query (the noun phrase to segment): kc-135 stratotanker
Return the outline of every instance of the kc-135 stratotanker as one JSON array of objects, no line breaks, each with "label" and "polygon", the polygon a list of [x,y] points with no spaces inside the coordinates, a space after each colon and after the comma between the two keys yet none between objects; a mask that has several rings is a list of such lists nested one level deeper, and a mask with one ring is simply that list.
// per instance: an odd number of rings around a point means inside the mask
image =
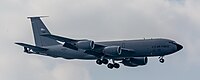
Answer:
[{"label": "kc-135 stratotanker", "polygon": [[110,41],[98,42],[96,42],[92,40],[84,39],[79,39],[79,40],[60,36],[51,34],[42,21],[41,16],[39,17],[28,17],[31,21],[33,33],[34,35],[35,45],[32,45],[24,43],[20,43],[16,42],[15,44],[17,44],[24,47],[24,52],[31,54],[35,54],[53,57],[55,58],[60,57],[66,59],[70,59],[91,60],[96,60],[96,63],[99,65],[105,64],[109,68],[111,69],[120,67],[120,63],[126,66],[132,67],[143,66],[141,65],[146,65],[148,61],[148,57],[154,57],[158,56],[161,63],[164,63],[164,56],[172,54],[182,49],[184,47],[172,40],[168,39],[158,38],[160,39],[151,39],[131,40]]}]

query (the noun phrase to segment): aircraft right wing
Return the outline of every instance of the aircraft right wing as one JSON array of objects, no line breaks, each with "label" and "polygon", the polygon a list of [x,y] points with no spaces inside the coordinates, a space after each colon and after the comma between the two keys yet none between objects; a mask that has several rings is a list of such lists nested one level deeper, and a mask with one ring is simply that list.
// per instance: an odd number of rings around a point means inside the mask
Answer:
[{"label": "aircraft right wing", "polygon": [[57,40],[63,42],[76,42],[81,40],[76,40],[72,39],[59,36],[50,34],[42,34],[44,35],[40,35],[46,37]]},{"label": "aircraft right wing", "polygon": [[82,40],[77,40],[63,37],[55,35],[49,34],[43,34],[45,35],[40,35],[42,36],[50,38],[56,40],[63,42],[65,42],[63,46],[74,50],[78,50],[79,49],[75,46],[74,46],[76,42],[81,41]]}]

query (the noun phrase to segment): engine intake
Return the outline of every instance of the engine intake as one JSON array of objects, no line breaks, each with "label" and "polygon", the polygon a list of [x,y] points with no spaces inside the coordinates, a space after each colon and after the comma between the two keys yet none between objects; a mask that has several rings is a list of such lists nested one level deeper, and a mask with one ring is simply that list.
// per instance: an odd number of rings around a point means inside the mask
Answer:
[{"label": "engine intake", "polygon": [[84,40],[86,41],[79,41],[76,43],[76,47],[82,49],[86,50],[90,50],[94,48],[95,44],[94,46],[94,41],[88,40]]},{"label": "engine intake", "polygon": [[121,54],[121,47],[119,46],[107,46],[109,47],[105,47],[103,50],[103,52],[105,55],[116,56],[117,56]]}]

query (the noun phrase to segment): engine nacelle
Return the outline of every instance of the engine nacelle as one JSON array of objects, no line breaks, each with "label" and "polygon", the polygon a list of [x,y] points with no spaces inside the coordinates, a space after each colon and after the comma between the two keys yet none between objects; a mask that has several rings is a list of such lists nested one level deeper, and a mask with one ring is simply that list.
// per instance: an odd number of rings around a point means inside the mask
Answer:
[{"label": "engine nacelle", "polygon": [[94,41],[88,40],[84,40],[86,41],[79,41],[76,43],[76,47],[82,49],[86,50],[90,50],[94,48],[95,44],[94,46]]},{"label": "engine nacelle", "polygon": [[134,67],[142,65],[146,65],[148,61],[148,58],[146,57],[133,57],[135,58],[125,59],[121,62],[126,66],[133,67]]},{"label": "engine nacelle", "polygon": [[119,46],[107,46],[109,47],[105,47],[103,50],[103,53],[106,55],[113,56],[117,56],[121,54],[121,47]]}]

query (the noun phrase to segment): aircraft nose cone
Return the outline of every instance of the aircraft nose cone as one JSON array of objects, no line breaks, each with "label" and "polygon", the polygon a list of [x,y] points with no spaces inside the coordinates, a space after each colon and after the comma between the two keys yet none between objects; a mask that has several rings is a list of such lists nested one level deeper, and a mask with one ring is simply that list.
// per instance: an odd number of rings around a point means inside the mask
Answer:
[{"label": "aircraft nose cone", "polygon": [[176,44],[177,48],[177,51],[181,50],[183,47],[182,45],[178,44]]}]

